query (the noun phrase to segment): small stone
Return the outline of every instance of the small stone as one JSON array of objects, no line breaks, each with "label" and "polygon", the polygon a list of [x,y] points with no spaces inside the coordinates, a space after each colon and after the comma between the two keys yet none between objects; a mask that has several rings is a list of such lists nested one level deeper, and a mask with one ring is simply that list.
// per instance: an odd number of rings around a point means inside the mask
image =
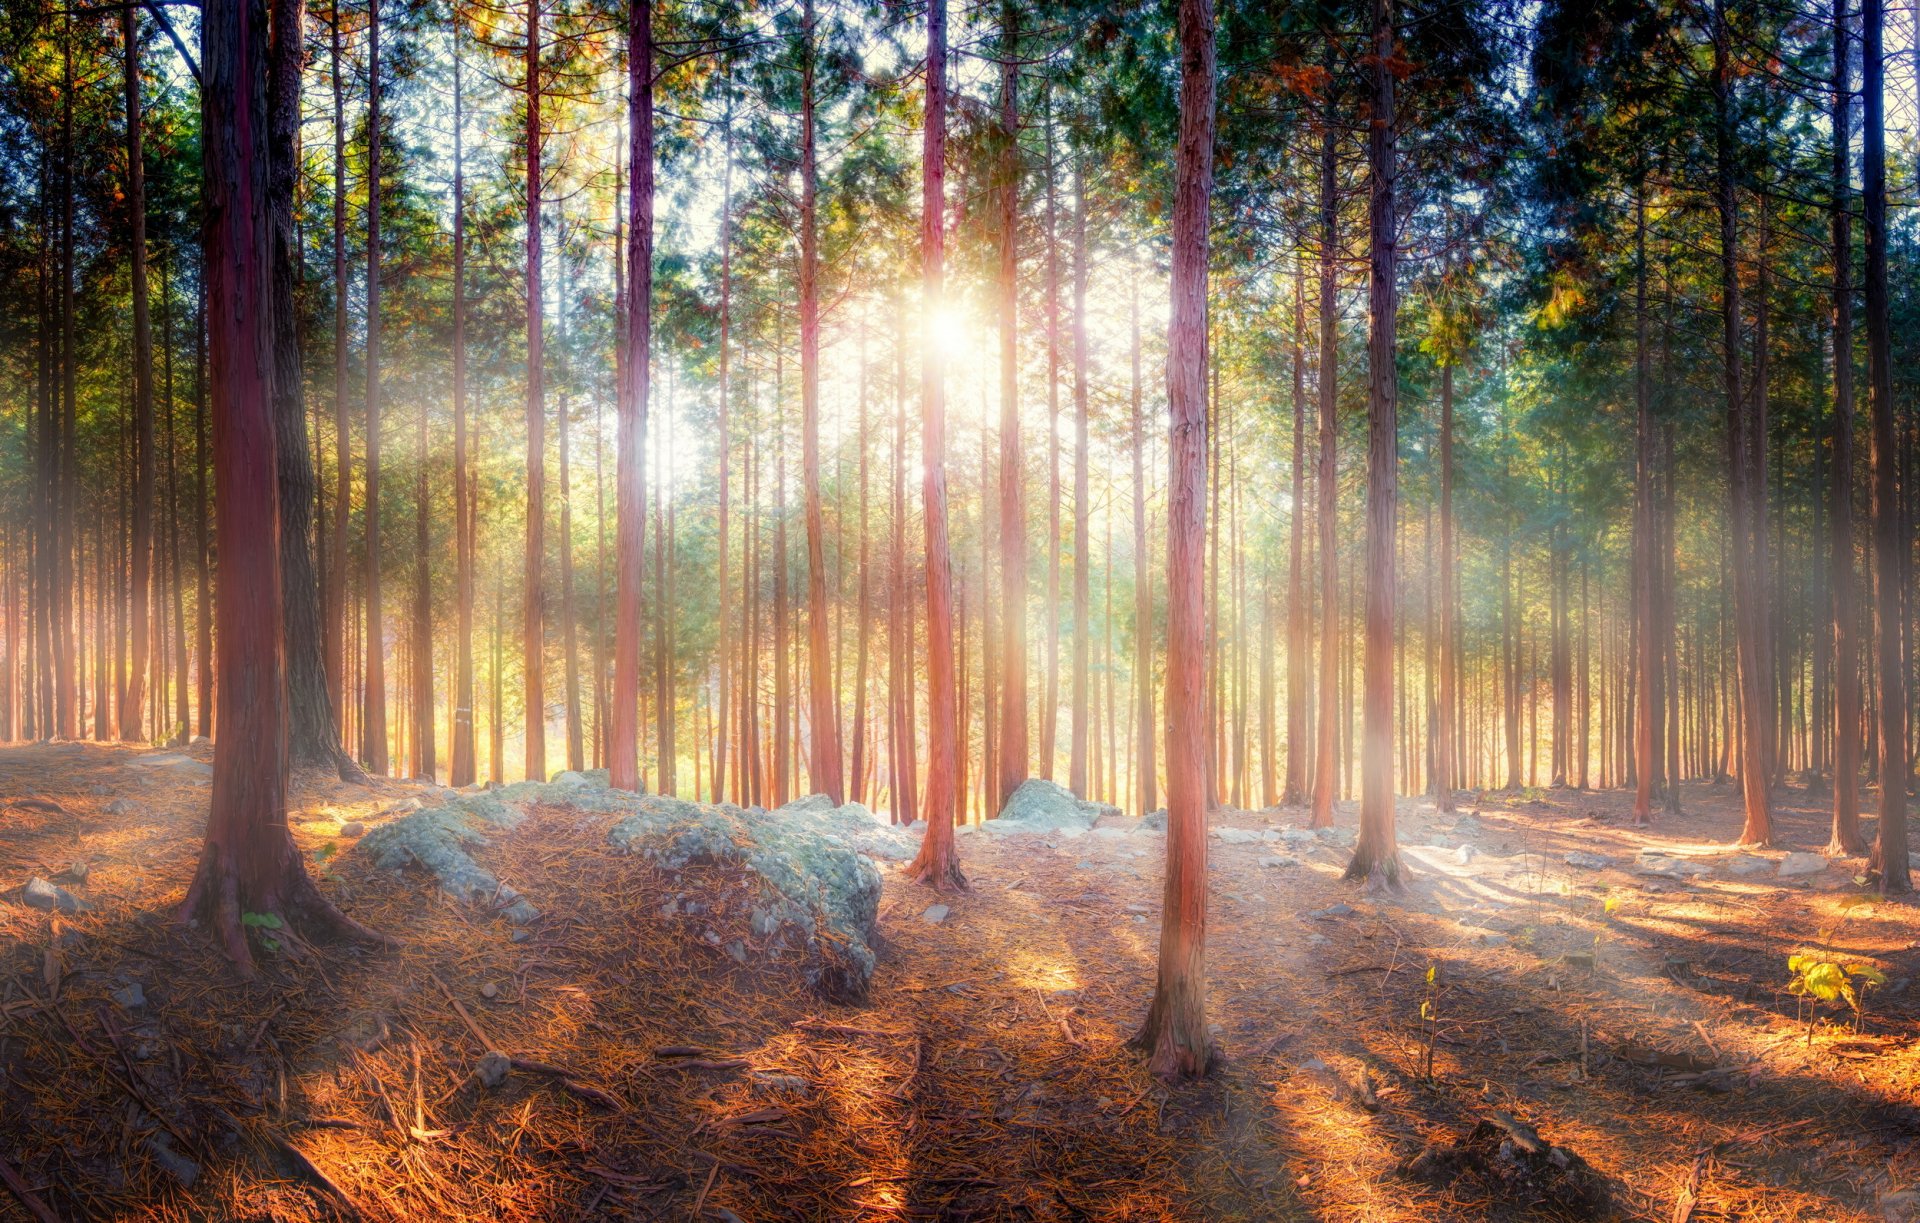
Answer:
[{"label": "small stone", "polygon": [[1773,865],[1768,859],[1752,855],[1740,855],[1727,864],[1728,873],[1737,877],[1749,877],[1766,871]]},{"label": "small stone", "polygon": [[180,1154],[173,1148],[169,1135],[164,1132],[157,1132],[144,1140],[142,1145],[160,1166],[176,1179],[183,1188],[192,1188],[200,1172],[200,1167],[197,1162]]},{"label": "small stone", "polygon": [[1314,835],[1322,842],[1346,847],[1354,844],[1357,838],[1357,831],[1351,828],[1333,827],[1326,827],[1314,831]]},{"label": "small stone", "polygon": [[1116,841],[1125,839],[1131,834],[1131,830],[1127,828],[1109,826],[1096,828],[1091,832],[1091,836],[1097,839],[1107,841]]},{"label": "small stone", "polygon": [[500,1087],[506,1080],[511,1069],[511,1062],[507,1055],[498,1051],[488,1051],[479,1059],[474,1073],[484,1087],[490,1090]]},{"label": "small stone", "polygon": [[1610,860],[1604,856],[1584,851],[1573,851],[1566,854],[1563,859],[1567,864],[1578,868],[1596,870],[1604,869],[1611,865]]},{"label": "small stone", "polygon": [[1349,916],[1357,911],[1345,903],[1337,903],[1328,907],[1307,912],[1305,916],[1317,919],[1325,919]]},{"label": "small stone", "polygon": [[1279,831],[1279,840],[1290,846],[1301,846],[1314,843],[1316,838],[1310,830],[1290,828]]},{"label": "small stone", "polygon": [[1217,827],[1212,830],[1212,835],[1224,844],[1250,844],[1259,843],[1262,839],[1261,833],[1257,830],[1228,827]]},{"label": "small stone", "polygon": [[1153,907],[1148,904],[1140,902],[1135,902],[1126,905],[1126,911],[1130,913],[1141,914],[1147,914],[1153,912]]},{"label": "small stone", "polygon": [[1263,867],[1295,867],[1300,865],[1300,860],[1292,855],[1271,854],[1262,856],[1257,863]]},{"label": "small stone", "polygon": [[1161,808],[1147,814],[1141,821],[1141,827],[1151,831],[1165,831],[1167,827],[1168,815],[1166,809]]},{"label": "small stone", "polygon": [[948,905],[937,903],[928,907],[921,915],[921,920],[928,924],[941,924],[950,915],[950,909]]},{"label": "small stone", "polygon": [[796,1075],[765,1071],[756,1071],[751,1074],[750,1083],[756,1093],[761,1094],[803,1098],[812,1096],[812,1085],[805,1079]]},{"label": "small stone", "polygon": [[738,939],[727,941],[725,948],[726,953],[737,962],[743,965],[748,962],[747,952],[743,941]]},{"label": "small stone", "polygon": [[1278,843],[1281,839],[1280,830],[1269,828],[1262,831],[1261,836],[1261,840],[1266,843]]},{"label": "small stone", "polygon": [[116,798],[109,802],[105,808],[107,813],[116,816],[136,816],[140,814],[142,809],[139,803],[126,798]]},{"label": "small stone", "polygon": [[85,911],[93,907],[90,903],[70,892],[36,876],[30,880],[23,890],[22,899],[27,906],[43,910],[69,913]]},{"label": "small stone", "polygon": [[143,988],[136,980],[119,989],[112,991],[111,996],[117,1004],[126,1009],[137,1009],[145,1006],[145,998]]},{"label": "small stone", "polygon": [[1783,878],[1790,878],[1814,875],[1825,871],[1828,866],[1827,860],[1819,854],[1800,851],[1787,853],[1777,868],[1777,876]]},{"label": "small stone", "polygon": [[515,928],[510,933],[510,941],[514,943],[522,943],[528,941],[532,938],[532,932],[523,928]]},{"label": "small stone", "polygon": [[382,809],[380,815],[401,815],[420,810],[423,805],[418,798],[409,797],[398,800]]},{"label": "small stone", "polygon": [[1470,844],[1462,844],[1456,848],[1454,855],[1456,862],[1461,865],[1467,865],[1471,863],[1476,853],[1475,847]]},{"label": "small stone", "polygon": [[500,991],[496,983],[489,981],[481,986],[479,991],[482,997],[489,1000],[492,1000],[498,997]]},{"label": "small stone", "polygon": [[365,833],[365,824],[360,821],[349,821],[340,825],[339,835],[345,837],[359,837]]},{"label": "small stone", "polygon": [[90,875],[90,864],[83,859],[73,861],[66,873],[66,877],[73,882],[80,883],[86,882]]}]

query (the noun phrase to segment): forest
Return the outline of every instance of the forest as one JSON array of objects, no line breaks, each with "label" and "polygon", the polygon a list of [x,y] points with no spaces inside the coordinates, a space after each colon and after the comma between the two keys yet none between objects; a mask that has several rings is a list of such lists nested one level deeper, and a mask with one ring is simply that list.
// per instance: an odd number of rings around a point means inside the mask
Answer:
[{"label": "forest", "polygon": [[0,1219],[1830,1220],[1920,1223],[1920,949],[1907,810],[1920,766],[1920,8],[1870,0],[378,0],[2,0],[0,16],[0,963]]}]

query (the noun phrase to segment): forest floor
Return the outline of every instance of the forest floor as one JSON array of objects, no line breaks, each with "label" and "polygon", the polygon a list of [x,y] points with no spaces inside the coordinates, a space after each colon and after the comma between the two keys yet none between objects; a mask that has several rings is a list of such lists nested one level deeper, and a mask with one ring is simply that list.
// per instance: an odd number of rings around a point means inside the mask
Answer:
[{"label": "forest floor", "polygon": [[[303,778],[295,791],[294,836],[345,911],[404,940],[398,951],[282,944],[253,983],[235,978],[204,935],[167,920],[191,876],[208,797],[207,754],[59,743],[0,749],[0,1174],[0,1219],[30,1218],[29,1197],[59,1219],[1173,1219],[1430,1220],[1578,1216],[1684,1220],[1903,1220],[1920,1215],[1920,922],[1911,906],[1863,902],[1849,863],[1788,880],[1729,851],[1740,818],[1728,792],[1688,786],[1683,816],[1626,828],[1627,795],[1552,791],[1467,798],[1458,817],[1401,804],[1407,893],[1375,897],[1339,880],[1347,852],[1331,844],[1211,843],[1210,1003],[1225,1061],[1209,1080],[1169,1089],[1125,1046],[1153,986],[1163,841],[1158,835],[963,837],[972,893],[936,898],[887,867],[880,922],[888,946],[863,1006],[813,1001],[779,965],[737,963],[662,910],[664,897],[702,892],[711,906],[733,904],[739,881],[716,872],[669,881],[606,847],[603,817],[547,807],[479,854],[544,912],[519,929],[439,893],[425,877],[380,873],[349,852],[341,824],[380,818],[427,788]],[[1495,1114],[1584,1159],[1612,1187],[1610,1208],[1544,1201],[1550,1184],[1501,1176],[1502,1160],[1427,1158],[1424,1179],[1402,1169],[1431,1144],[1458,1143]],[[1817,948],[1885,971],[1859,1032],[1830,1005],[1809,1025],[1787,990],[1789,953]],[[1816,850],[1826,842],[1824,810],[1797,789],[1779,800],[1780,847]],[[24,906],[20,886],[36,875],[73,889],[92,909],[57,915]],[[1220,812],[1215,827],[1285,828],[1304,812]],[[497,1089],[474,1077],[487,1048],[519,1059]],[[1607,857],[1595,870],[1566,864],[1569,851]],[[1670,855],[1642,874],[1643,847]]]}]

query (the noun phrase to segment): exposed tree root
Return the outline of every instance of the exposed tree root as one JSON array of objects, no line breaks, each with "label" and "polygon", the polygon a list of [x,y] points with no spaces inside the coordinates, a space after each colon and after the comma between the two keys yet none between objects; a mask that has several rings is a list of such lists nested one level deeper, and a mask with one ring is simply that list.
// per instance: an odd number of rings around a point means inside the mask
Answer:
[{"label": "exposed tree root", "polygon": [[[191,924],[204,921],[240,975],[250,980],[258,975],[252,948],[247,937],[248,915],[256,916],[256,928],[297,954],[300,946],[313,940],[358,942],[383,947],[398,946],[398,939],[367,928],[346,915],[318,890],[288,839],[280,859],[250,872],[220,845],[211,841],[205,846],[193,881],[175,916],[177,920]],[[259,925],[260,919],[269,919],[278,925]]]}]

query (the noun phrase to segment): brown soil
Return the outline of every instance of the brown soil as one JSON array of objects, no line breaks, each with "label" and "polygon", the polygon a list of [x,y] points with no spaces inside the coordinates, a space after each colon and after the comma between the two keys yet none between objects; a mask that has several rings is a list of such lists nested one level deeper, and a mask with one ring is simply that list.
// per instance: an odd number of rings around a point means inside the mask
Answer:
[{"label": "brown soil", "polygon": [[[1739,818],[1727,793],[1689,788],[1686,816],[1632,831],[1624,795],[1548,792],[1473,801],[1475,857],[1409,847],[1409,893],[1374,898],[1338,881],[1344,850],[1212,843],[1211,1008],[1228,1059],[1212,1080],[1169,1089],[1124,1047],[1151,990],[1161,839],[960,839],[972,894],[938,898],[889,872],[881,922],[889,945],[865,1006],[832,1006],[805,997],[779,966],[737,963],[663,902],[679,893],[722,911],[743,895],[725,871],[667,879],[605,848],[605,819],[549,807],[483,852],[488,864],[544,910],[524,941],[489,912],[444,898],[422,877],[371,872],[337,835],[421,788],[301,779],[294,832],[329,894],[350,914],[405,941],[398,953],[276,942],[254,984],[236,980],[204,934],[169,921],[191,874],[208,793],[202,777],[134,765],[140,749],[66,744],[1,749],[0,944],[0,1161],[59,1219],[1236,1219],[1417,1220],[1552,1217],[1841,1221],[1896,1217],[1920,1173],[1920,943],[1911,906],[1861,902],[1845,862],[1805,881],[1727,872]],[[1887,973],[1857,1034],[1844,1010],[1801,1011],[1786,989],[1788,954],[1820,947]],[[1593,1170],[1612,1205],[1554,1198],[1551,1169],[1502,1162],[1507,1120]],[[21,905],[17,889],[35,874],[60,882],[82,861],[91,913],[53,916]],[[1693,883],[1632,873],[1642,845],[1722,864]],[[1815,850],[1827,841],[1822,811],[1782,796],[1781,843]],[[1454,822],[1413,801],[1402,807],[1402,845],[1422,844]],[[483,1087],[474,1070],[489,1047],[519,1060],[501,1087]],[[1297,813],[1224,813],[1218,822],[1251,828],[1294,822]],[[1608,855],[1612,869],[1582,871],[1563,862],[1572,849]],[[31,1218],[17,1193],[0,1192],[0,1219]],[[146,1001],[131,1009],[112,997],[132,981]],[[953,907],[942,924],[920,920],[936,899]],[[1297,851],[1300,866],[1261,866],[1262,858]],[[167,1167],[199,1166],[190,1189]]]}]

